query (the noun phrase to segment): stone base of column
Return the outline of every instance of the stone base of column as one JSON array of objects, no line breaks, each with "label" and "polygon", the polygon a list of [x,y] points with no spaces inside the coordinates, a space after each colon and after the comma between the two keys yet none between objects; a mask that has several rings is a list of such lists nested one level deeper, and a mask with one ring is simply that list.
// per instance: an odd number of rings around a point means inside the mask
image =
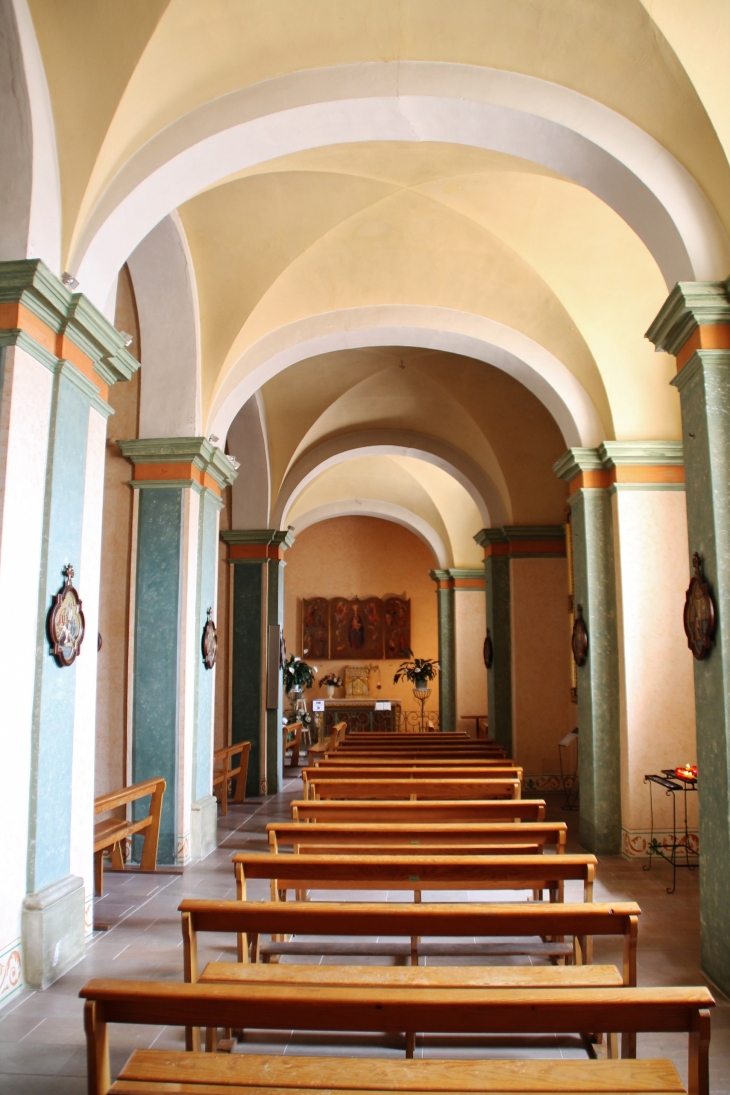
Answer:
[{"label": "stone base of column", "polygon": [[218,820],[218,806],[215,796],[210,795],[191,803],[190,853],[191,860],[195,861],[204,858],[218,846],[217,830]]},{"label": "stone base of column", "polygon": [[34,893],[27,894],[23,901],[22,918],[22,935],[25,981],[30,987],[46,989],[67,972],[83,957],[85,937],[84,924],[85,893],[83,879],[71,875]]}]

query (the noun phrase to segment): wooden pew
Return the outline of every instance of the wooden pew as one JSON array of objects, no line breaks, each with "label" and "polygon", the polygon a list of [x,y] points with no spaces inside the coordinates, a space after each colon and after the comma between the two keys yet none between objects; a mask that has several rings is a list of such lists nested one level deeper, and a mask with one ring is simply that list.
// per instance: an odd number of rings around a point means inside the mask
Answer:
[{"label": "wooden pew", "polygon": [[103,894],[103,853],[110,849],[113,870],[124,870],[124,859],[122,849],[122,841],[138,833],[144,833],[140,865],[141,871],[154,871],[156,866],[162,805],[166,782],[159,777],[95,798],[94,813],[98,816],[151,795],[149,813],[137,821],[115,818],[108,818],[94,824],[94,879],[96,897]]},{"label": "wooden pew", "polygon": [[340,751],[336,751],[319,760],[319,768],[336,771],[340,768],[361,767],[406,767],[410,766],[427,767],[464,767],[468,768],[479,767],[497,768],[513,766],[514,762],[507,758],[485,757],[444,757],[420,756],[416,759],[409,755],[401,757],[398,753],[352,754]]},{"label": "wooden pew", "polygon": [[338,743],[344,736],[347,725],[344,721],[334,725],[330,734],[327,738],[308,747],[307,753],[308,761],[311,764],[335,751]]},{"label": "wooden pew", "polygon": [[497,854],[499,847],[516,854],[530,854],[532,850],[539,851],[546,846],[553,846],[558,854],[564,854],[568,830],[564,822],[550,822],[434,823],[391,823],[384,821],[364,827],[357,823],[333,823],[273,822],[266,825],[270,850],[274,855],[283,847],[291,847],[296,854],[304,851],[312,855],[312,848],[326,850],[328,854],[336,854],[334,848],[351,855],[355,849],[372,854],[412,854],[417,846],[427,854],[454,854],[457,847],[461,854]]},{"label": "wooden pew", "polygon": [[507,778],[501,779],[484,779],[471,777],[464,779],[396,779],[338,779],[330,778],[313,780],[309,783],[311,796],[320,799],[409,799],[415,801],[419,799],[492,799],[496,798],[519,799],[521,795],[521,784],[519,780]]},{"label": "wooden pew", "polygon": [[286,763],[286,754],[290,749],[292,753],[292,766],[296,768],[299,764],[299,757],[301,745],[301,735],[304,725],[300,722],[295,722],[284,725],[282,729],[283,741],[283,762]]},{"label": "wooden pew", "polygon": [[293,820],[312,822],[356,822],[362,825],[380,822],[413,823],[468,823],[510,821],[542,821],[545,817],[545,800],[520,799],[514,800],[477,800],[441,801],[437,800],[414,802],[402,800],[391,801],[345,800],[296,800],[291,804]]},{"label": "wooden pew", "polygon": [[481,779],[497,780],[506,779],[523,781],[523,768],[515,766],[506,767],[478,766],[463,767],[457,766],[428,766],[400,765],[383,767],[363,765],[351,766],[337,766],[321,765],[316,767],[306,766],[302,769],[302,776],[305,800],[310,798],[310,786],[323,780],[334,779],[338,780],[409,779],[431,779],[448,780]]},{"label": "wooden pew", "polygon": [[[421,956],[460,956],[531,955],[551,959],[572,957],[577,965],[586,964],[590,939],[596,935],[623,936],[626,984],[636,984],[636,948],[639,908],[633,901],[604,904],[582,903],[408,903],[211,901],[187,899],[180,903],[185,959],[185,980],[193,980],[197,964],[197,934],[203,932],[236,934],[239,962],[267,960],[280,954],[379,956],[410,958],[413,966]],[[291,936],[295,939],[278,938],[261,944],[260,935]],[[582,1029],[611,1030],[615,1027],[582,1027]],[[311,941],[300,937],[313,935],[325,938]],[[564,936],[573,936],[573,945],[562,941]],[[495,938],[501,942],[483,942]]]},{"label": "wooden pew", "polygon": [[344,749],[339,747],[333,751],[332,756],[353,758],[358,757],[383,759],[389,757],[398,757],[410,760],[414,763],[418,763],[424,756],[429,757],[449,759],[457,759],[467,758],[504,760],[502,756],[484,752],[478,748],[464,746],[463,749],[443,748],[421,751],[413,748],[388,750]]},{"label": "wooden pew", "polygon": [[270,881],[272,902],[290,890],[302,895],[311,890],[402,890],[412,892],[419,901],[423,891],[458,890],[527,890],[541,895],[547,889],[551,901],[564,901],[564,881],[582,881],[585,902],[592,902],[596,863],[594,855],[411,855],[333,855],[327,854],[269,855],[240,853],[233,856],[238,901],[246,900],[246,879],[265,879]]},{"label": "wooden pew", "polygon": [[[214,752],[214,772],[212,781],[213,791],[219,801],[223,815],[227,815],[228,809],[228,789],[229,781],[236,778],[236,786],[232,801],[237,804],[245,802],[246,784],[251,743],[247,741],[235,744]],[[231,767],[231,761],[236,754],[240,754],[238,767]]]},{"label": "wooden pew", "polygon": [[[481,989],[402,987],[393,988],[275,984],[235,984],[92,980],[82,988],[87,1049],[89,1095],[105,1095],[110,1090],[109,1023],[297,1030],[395,1032],[414,1029],[427,1033],[518,1034],[573,1033],[589,1028],[645,1032],[686,1032],[689,1036],[689,1095],[709,1095],[710,1009],[715,1003],[707,988],[639,988]],[[302,1058],[135,1050],[111,1091],[115,1094],[196,1091],[210,1095],[239,1095],[267,1090],[316,1093],[345,1091],[394,1092],[474,1092],[548,1093],[681,1092],[683,1088],[671,1062],[648,1060],[394,1061],[369,1058]]]}]

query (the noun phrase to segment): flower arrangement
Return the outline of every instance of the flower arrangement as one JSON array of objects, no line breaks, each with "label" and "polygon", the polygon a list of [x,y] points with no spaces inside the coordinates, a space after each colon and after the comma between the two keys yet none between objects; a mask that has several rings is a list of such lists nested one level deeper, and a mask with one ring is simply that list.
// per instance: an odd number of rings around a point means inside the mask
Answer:
[{"label": "flower arrangement", "polygon": [[397,684],[402,678],[412,682],[417,690],[424,690],[427,686],[427,682],[435,679],[436,673],[440,668],[439,663],[433,659],[414,658],[412,650],[408,650],[409,660],[404,661],[398,668],[393,679]]},{"label": "flower arrangement", "polygon": [[316,667],[312,667],[297,656],[290,655],[284,667],[284,688],[287,693],[313,687],[315,680]]},{"label": "flower arrangement", "polygon": [[343,680],[337,675],[330,672],[325,675],[319,682],[319,687],[325,686],[335,688],[343,686]]}]

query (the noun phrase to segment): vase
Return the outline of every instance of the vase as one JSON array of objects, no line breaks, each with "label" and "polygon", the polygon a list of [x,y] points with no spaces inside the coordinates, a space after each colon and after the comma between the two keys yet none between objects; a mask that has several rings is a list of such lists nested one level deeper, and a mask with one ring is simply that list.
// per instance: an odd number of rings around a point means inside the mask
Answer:
[{"label": "vase", "polygon": [[332,699],[334,696],[335,686],[329,684],[326,688],[327,698]]},{"label": "vase", "polygon": [[427,679],[424,677],[418,677],[415,679],[414,686],[415,690],[420,691],[426,691],[429,687]]}]

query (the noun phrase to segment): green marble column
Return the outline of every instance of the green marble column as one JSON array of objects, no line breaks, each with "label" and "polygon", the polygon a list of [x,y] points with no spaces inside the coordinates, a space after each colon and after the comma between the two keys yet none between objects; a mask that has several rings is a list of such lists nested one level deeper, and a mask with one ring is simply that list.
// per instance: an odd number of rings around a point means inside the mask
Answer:
[{"label": "green marble column", "polygon": [[442,731],[454,732],[456,725],[456,671],[454,582],[449,570],[434,570],[429,572],[432,579],[437,583],[438,637],[439,683],[439,723]]},{"label": "green marble column", "polygon": [[[589,637],[587,662],[578,669],[578,697],[580,804],[580,844],[596,854],[620,854],[621,844],[619,666],[612,507],[607,481],[605,486],[580,487],[569,497],[572,519],[574,586],[575,604],[581,606]],[[606,466],[597,449],[574,448],[568,451],[555,466],[556,475],[569,483],[588,472],[605,472]]]},{"label": "green marble column", "polygon": [[[695,698],[699,784],[700,905],[702,966],[709,977],[727,994],[730,988],[730,724],[730,282],[677,284],[646,336],[660,349],[676,355],[681,368],[672,382],[680,392],[688,524],[688,583],[693,553],[698,551],[715,604],[717,621],[714,646],[703,661],[694,661]],[[724,349],[703,349],[703,327],[714,327],[709,345],[729,347]]]},{"label": "green marble column", "polygon": [[483,529],[474,537],[477,543],[485,549],[485,583],[487,626],[493,649],[493,663],[487,674],[489,733],[506,751],[509,757],[513,751],[512,728],[512,652],[510,566],[507,535],[504,529]]},{"label": "green marble column", "polygon": [[283,628],[284,551],[295,542],[290,533],[271,529],[257,530],[231,530],[220,534],[228,546],[228,561],[233,568],[231,626],[231,743],[246,741],[251,743],[246,795],[273,794],[281,790],[283,775],[282,735],[283,703],[280,670],[278,684],[267,697],[267,659],[269,642],[275,640],[270,628]]}]

